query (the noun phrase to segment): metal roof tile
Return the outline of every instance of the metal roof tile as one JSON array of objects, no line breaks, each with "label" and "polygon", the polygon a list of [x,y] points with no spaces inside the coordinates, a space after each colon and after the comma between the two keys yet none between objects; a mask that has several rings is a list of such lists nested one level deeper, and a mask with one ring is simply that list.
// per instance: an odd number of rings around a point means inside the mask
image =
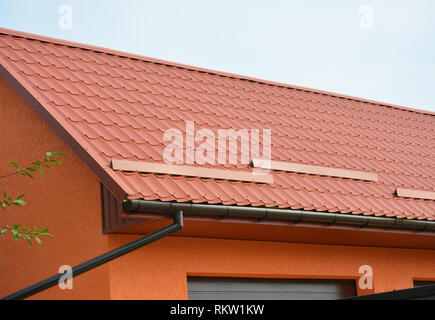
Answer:
[{"label": "metal roof tile", "polygon": [[[79,45],[56,44],[36,38],[15,38],[0,30],[0,63],[29,90],[70,134],[90,152],[102,167],[107,166],[111,158],[162,162],[163,134],[168,128],[176,128],[184,134],[186,120],[195,121],[195,128],[226,129],[272,129],[272,155],[274,160],[363,171],[378,172],[378,183],[274,171],[275,183],[269,185],[150,174],[107,172],[129,197],[175,201],[186,201],[261,206],[393,216],[403,218],[435,219],[435,200],[395,199],[392,193],[396,187],[435,191],[435,124],[433,115],[337,95],[288,86],[271,84],[261,80],[247,80],[241,77],[160,62],[147,58],[141,59],[87,48],[83,50]],[[247,165],[217,165],[216,168],[237,168],[242,171],[248,170]]]}]

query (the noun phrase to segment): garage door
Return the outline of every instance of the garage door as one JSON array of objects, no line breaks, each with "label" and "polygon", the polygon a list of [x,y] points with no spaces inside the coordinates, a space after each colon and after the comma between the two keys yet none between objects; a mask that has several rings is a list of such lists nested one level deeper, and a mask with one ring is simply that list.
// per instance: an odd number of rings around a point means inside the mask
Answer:
[{"label": "garage door", "polygon": [[285,279],[264,279],[242,278],[216,278],[188,277],[188,299],[193,300],[292,300],[309,299],[313,300],[318,299],[337,299],[356,295],[356,282],[353,280],[329,280],[307,279],[295,279],[289,280]]}]

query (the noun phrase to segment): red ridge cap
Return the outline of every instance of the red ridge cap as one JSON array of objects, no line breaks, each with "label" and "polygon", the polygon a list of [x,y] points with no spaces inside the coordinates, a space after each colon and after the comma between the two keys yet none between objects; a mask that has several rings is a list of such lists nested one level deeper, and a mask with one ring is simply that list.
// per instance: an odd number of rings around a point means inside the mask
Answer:
[{"label": "red ridge cap", "polygon": [[98,52],[134,59],[136,59],[152,63],[159,64],[195,71],[201,72],[237,79],[261,83],[273,86],[283,87],[296,90],[314,93],[345,99],[374,104],[401,110],[435,116],[435,112],[382,102],[332,92],[294,85],[247,76],[220,71],[199,67],[184,64],[145,56],[92,45],[64,40],[15,30],[4,28],[0,28],[0,34],[2,34],[34,40],[51,43]]}]

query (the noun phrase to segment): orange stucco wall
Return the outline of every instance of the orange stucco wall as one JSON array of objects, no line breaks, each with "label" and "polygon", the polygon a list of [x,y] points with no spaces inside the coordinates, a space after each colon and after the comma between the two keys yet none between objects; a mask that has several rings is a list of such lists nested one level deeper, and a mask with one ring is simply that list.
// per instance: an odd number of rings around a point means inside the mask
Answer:
[{"label": "orange stucco wall", "polygon": [[[31,246],[23,240],[13,241],[9,234],[0,235],[0,297],[11,293],[57,273],[61,265],[75,265],[107,251],[107,237],[102,235],[101,221],[100,188],[99,181],[84,164],[46,124],[43,120],[30,109],[25,102],[0,78],[0,176],[14,170],[8,161],[14,161],[24,166],[38,159],[42,159],[47,151],[67,153],[63,165],[53,165],[53,169],[47,171],[45,176],[36,175],[34,180],[20,176],[0,179],[0,190],[6,190],[12,197],[23,193],[28,195],[23,199],[28,203],[23,207],[10,208],[6,211],[0,210],[0,225],[19,224],[49,228],[50,233],[54,234],[55,238],[44,240],[42,247],[36,243]],[[110,298],[108,275],[108,266],[102,266],[77,278],[73,290],[51,289],[34,296],[38,298],[65,298],[69,299],[84,298]]]},{"label": "orange stucco wall", "polygon": [[[97,268],[74,279],[73,290],[61,290],[56,287],[32,297],[43,299],[187,299],[187,276],[217,276],[295,278],[338,278],[357,279],[359,265],[371,265],[374,272],[374,290],[378,292],[412,287],[413,279],[435,281],[435,251],[431,250],[288,243],[283,242],[231,240],[179,237],[168,237]],[[0,225],[18,223],[48,227],[55,238],[45,240],[42,246],[35,244],[31,247],[24,241],[13,241],[8,234],[0,236],[0,297],[55,274],[61,265],[76,265],[138,237],[130,235],[103,235],[100,199],[100,185],[98,179],[49,127],[35,114],[7,84],[0,79],[0,175],[8,173],[13,169],[7,162],[14,161],[24,165],[42,157],[46,151],[65,152],[64,164],[57,166],[43,177],[37,176],[34,181],[23,177],[0,178],[0,189],[4,189],[11,195],[26,193],[27,206],[20,208],[12,208],[0,213]]]},{"label": "orange stucco wall", "polygon": [[[362,265],[371,265],[373,272],[374,292],[380,292],[413,287],[413,279],[435,280],[435,255],[433,250],[423,250],[388,248],[316,245],[259,241],[254,241],[168,237],[111,263],[110,272],[112,299],[187,299],[187,276],[259,277],[264,278],[314,278],[359,279],[358,269]],[[115,235],[110,238],[110,245],[116,247],[134,239],[134,236]]]}]

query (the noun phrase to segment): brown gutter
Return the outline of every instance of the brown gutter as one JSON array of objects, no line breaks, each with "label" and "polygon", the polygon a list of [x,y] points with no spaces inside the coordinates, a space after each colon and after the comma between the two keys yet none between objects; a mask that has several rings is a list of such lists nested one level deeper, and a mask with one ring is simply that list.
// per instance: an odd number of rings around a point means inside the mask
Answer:
[{"label": "brown gutter", "polygon": [[154,201],[140,200],[125,200],[122,205],[124,210],[129,212],[123,217],[137,219],[150,219],[139,213],[161,213],[166,214],[182,210],[185,216],[208,216],[216,218],[254,218],[260,221],[265,220],[289,220],[295,223],[306,222],[324,224],[330,226],[335,224],[361,227],[359,228],[373,227],[410,230],[421,232],[435,232],[435,221],[423,220],[400,219],[396,218],[371,216],[309,211],[259,207],[250,207],[184,203]]}]

